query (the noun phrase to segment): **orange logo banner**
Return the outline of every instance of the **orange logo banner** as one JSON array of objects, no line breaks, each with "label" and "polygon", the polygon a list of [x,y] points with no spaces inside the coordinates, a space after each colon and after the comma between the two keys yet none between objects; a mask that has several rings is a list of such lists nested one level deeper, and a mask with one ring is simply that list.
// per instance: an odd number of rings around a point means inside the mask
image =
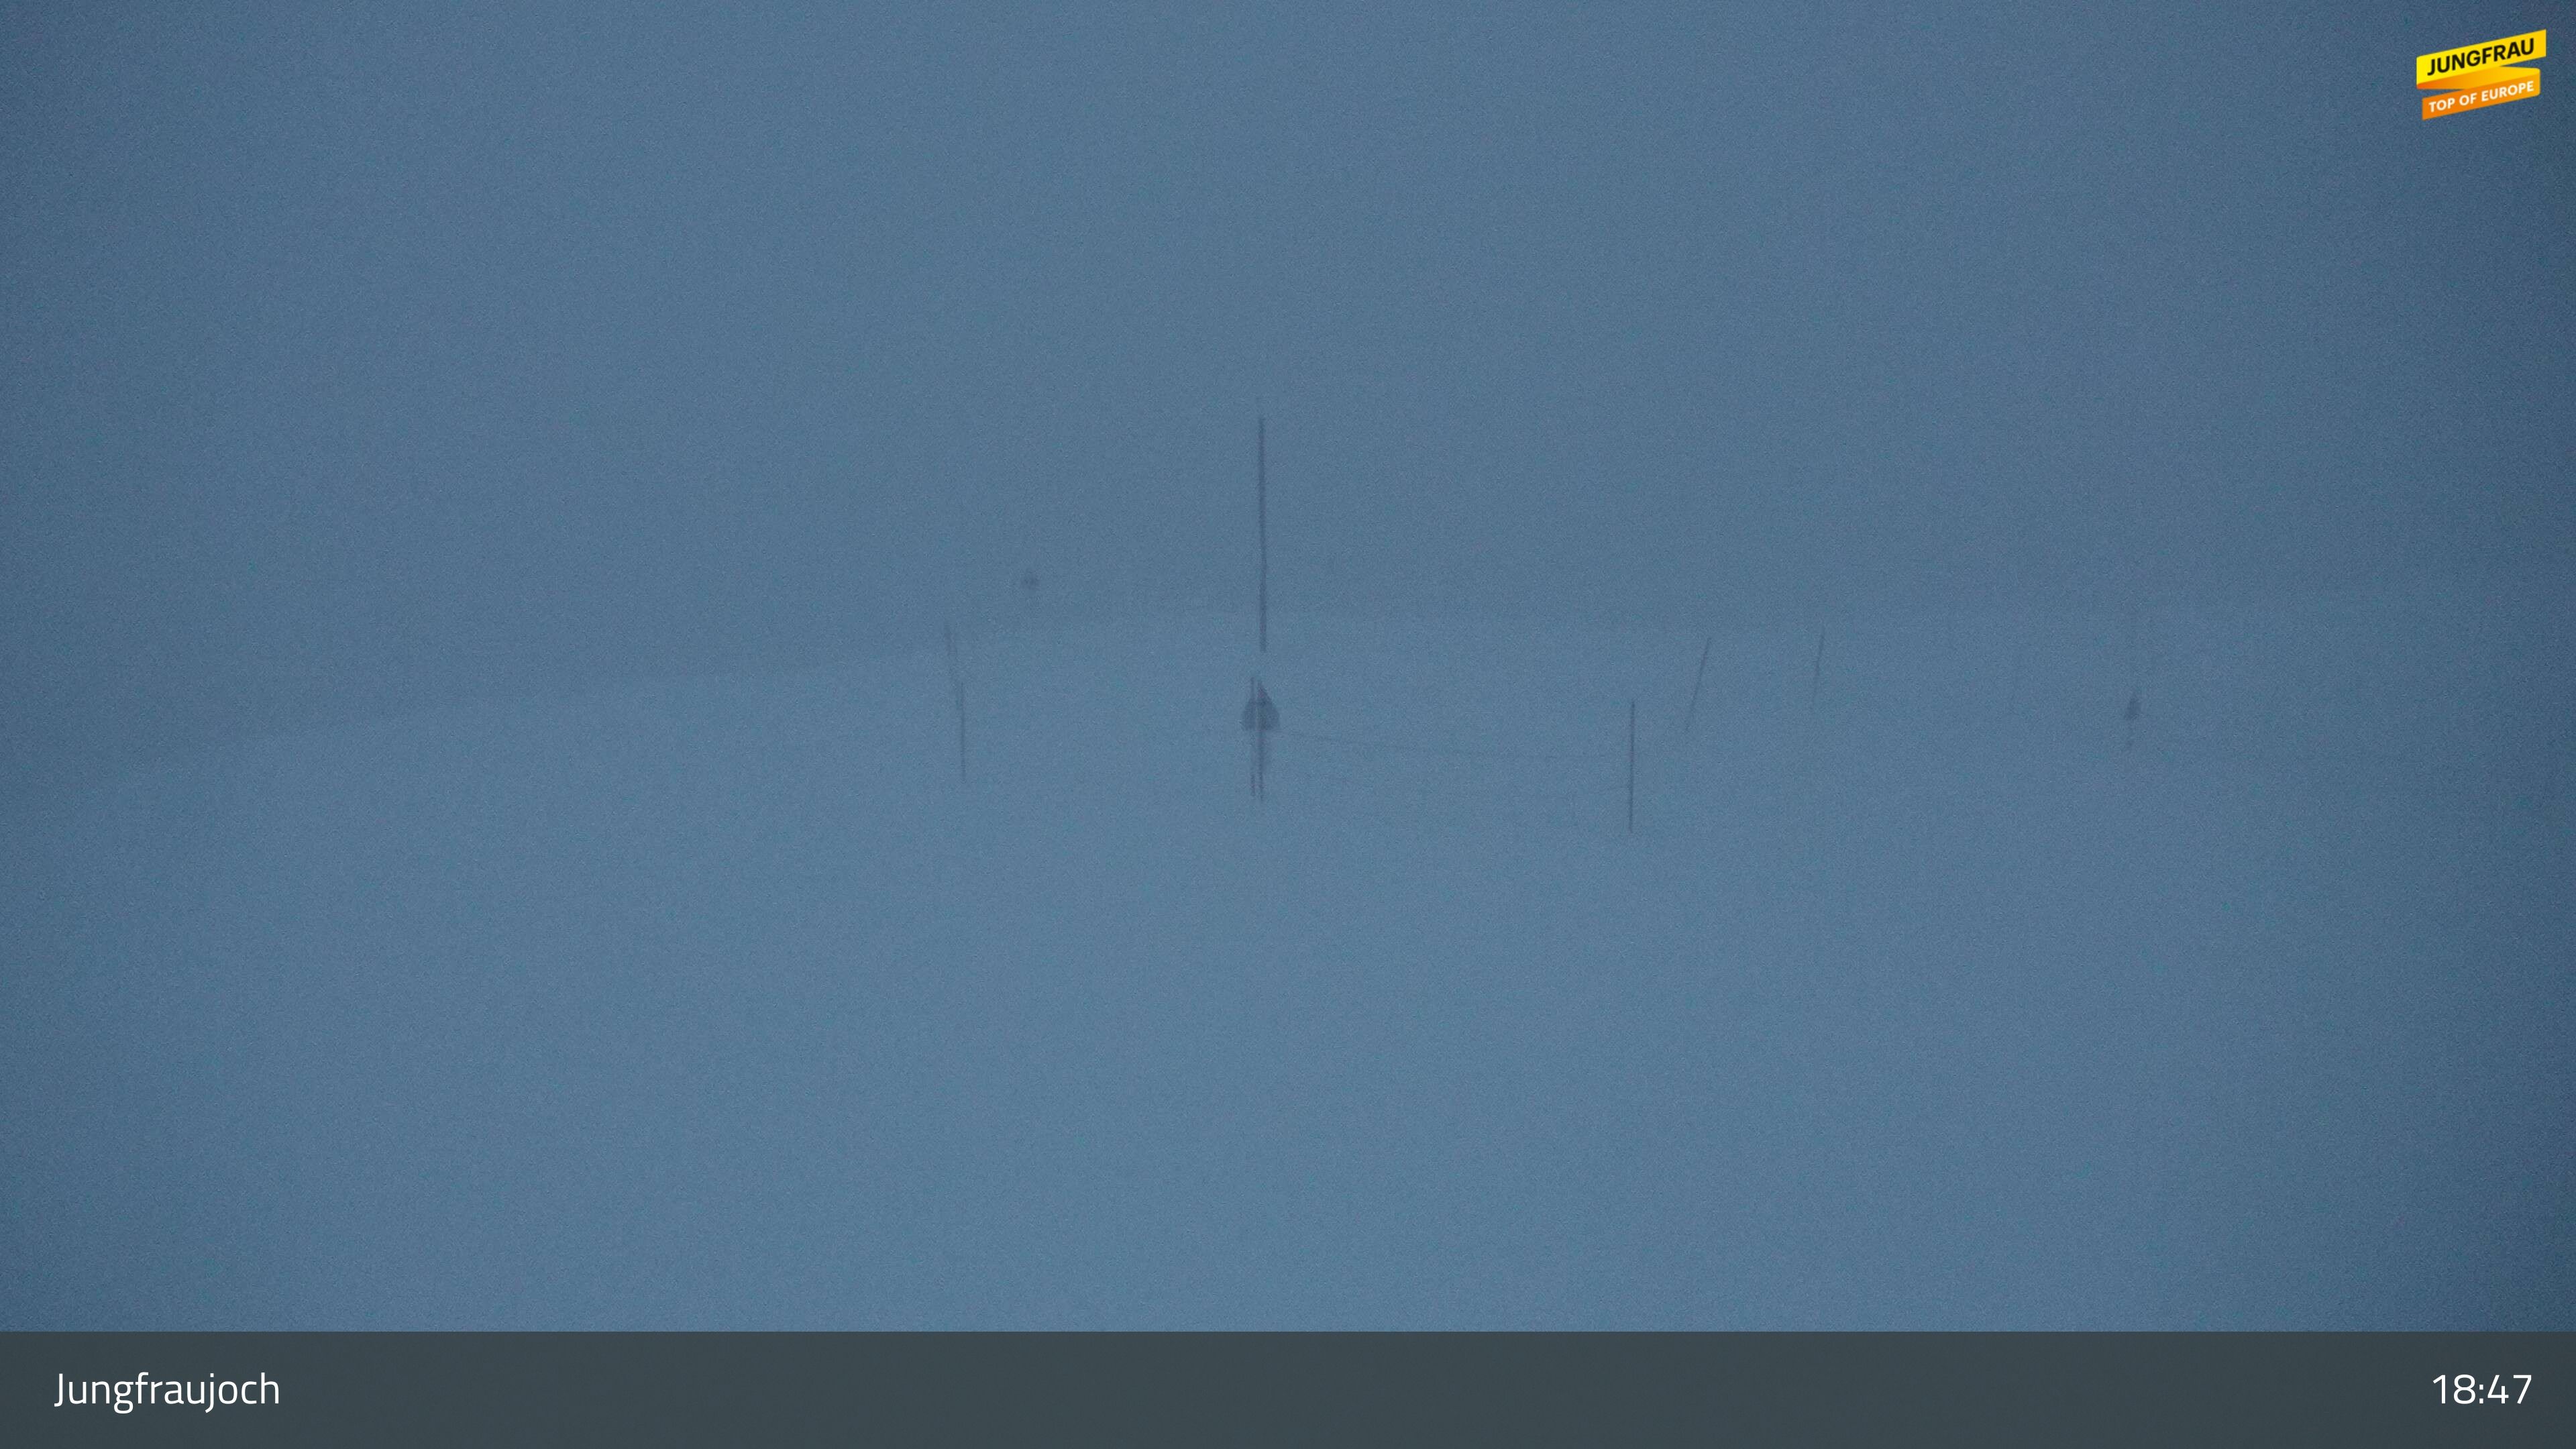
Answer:
[{"label": "orange logo banner", "polygon": [[2432,93],[2422,99],[2422,117],[2426,119],[2536,97],[2540,91],[2541,71],[2524,63],[2545,57],[2546,31],[2542,30],[2417,57],[2417,88]]}]

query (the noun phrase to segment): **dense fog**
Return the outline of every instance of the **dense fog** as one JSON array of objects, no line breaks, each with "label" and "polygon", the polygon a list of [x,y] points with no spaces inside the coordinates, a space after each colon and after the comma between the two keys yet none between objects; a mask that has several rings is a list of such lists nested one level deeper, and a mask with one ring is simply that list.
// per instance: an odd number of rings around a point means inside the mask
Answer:
[{"label": "dense fog", "polygon": [[[7,1036],[0,1326],[853,1325],[2568,1326],[2576,677],[2576,123],[2562,96],[2420,121],[2411,58],[2529,22],[2485,4],[1930,16],[1910,7],[1688,6],[1557,17],[1426,7],[570,10],[349,4],[214,11],[18,6],[0,17],[0,1000]],[[1261,671],[1283,710],[1270,797],[1252,805],[1237,711]],[[1254,648],[1254,420],[1265,417],[1273,649]],[[1635,832],[1622,818],[1627,704],[1643,719]]]}]

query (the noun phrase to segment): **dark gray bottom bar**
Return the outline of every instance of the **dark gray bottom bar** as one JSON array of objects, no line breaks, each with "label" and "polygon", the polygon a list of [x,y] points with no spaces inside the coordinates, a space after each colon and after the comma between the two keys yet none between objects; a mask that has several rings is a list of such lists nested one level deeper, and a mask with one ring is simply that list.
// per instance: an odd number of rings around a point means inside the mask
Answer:
[{"label": "dark gray bottom bar", "polygon": [[2576,1444],[2576,1334],[479,1334],[20,1334],[0,1335],[0,1444],[1051,1444],[1072,1441],[1191,1444],[1506,1443],[1597,1444]]}]

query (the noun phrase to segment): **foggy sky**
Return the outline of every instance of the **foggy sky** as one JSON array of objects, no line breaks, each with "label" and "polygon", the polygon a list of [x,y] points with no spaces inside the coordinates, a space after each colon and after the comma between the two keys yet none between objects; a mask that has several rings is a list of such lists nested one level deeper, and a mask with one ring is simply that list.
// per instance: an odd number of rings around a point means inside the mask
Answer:
[{"label": "foggy sky", "polygon": [[1478,612],[1689,623],[1966,602],[2086,603],[2359,588],[2432,574],[2565,590],[2575,553],[2576,115],[2563,95],[2425,123],[2410,83],[2416,53],[2569,20],[2562,5],[2167,6],[1929,16],[1911,7],[1681,6],[1575,15],[1415,7],[632,10],[342,4],[182,13],[151,6],[13,6],[0,21],[0,480],[0,761],[10,799],[50,798],[192,744],[473,696],[562,693],[655,673],[766,668],[915,643],[1000,607],[1028,567],[1054,611],[1090,615],[1245,604],[1252,415],[1271,416],[1275,599],[1305,610]]}]

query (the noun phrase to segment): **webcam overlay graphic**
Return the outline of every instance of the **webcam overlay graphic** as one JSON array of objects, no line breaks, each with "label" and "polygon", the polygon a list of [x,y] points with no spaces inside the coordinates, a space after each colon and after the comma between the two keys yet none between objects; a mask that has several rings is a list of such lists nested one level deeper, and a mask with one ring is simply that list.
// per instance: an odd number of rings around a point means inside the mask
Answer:
[{"label": "webcam overlay graphic", "polygon": [[2538,68],[2521,63],[2545,57],[2546,30],[2542,30],[2421,56],[2416,59],[2417,87],[2430,93],[2422,99],[2422,118],[2427,119],[2538,97],[2542,78]]}]

